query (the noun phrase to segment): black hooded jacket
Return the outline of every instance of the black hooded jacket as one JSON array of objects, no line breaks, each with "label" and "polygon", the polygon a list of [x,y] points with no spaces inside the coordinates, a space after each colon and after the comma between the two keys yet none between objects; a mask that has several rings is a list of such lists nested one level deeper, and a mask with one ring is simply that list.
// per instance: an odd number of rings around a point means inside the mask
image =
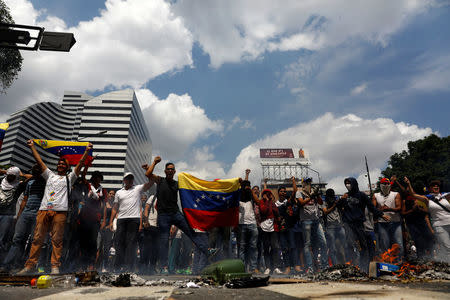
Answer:
[{"label": "black hooded jacket", "polygon": [[343,221],[347,223],[360,222],[365,222],[365,209],[367,205],[368,210],[374,214],[374,218],[378,218],[382,216],[383,212],[377,209],[370,200],[367,195],[359,190],[358,184],[356,179],[352,177],[344,179],[344,182],[349,181],[352,187],[348,193],[348,197],[345,199],[340,199],[338,206],[342,209],[342,213]]}]

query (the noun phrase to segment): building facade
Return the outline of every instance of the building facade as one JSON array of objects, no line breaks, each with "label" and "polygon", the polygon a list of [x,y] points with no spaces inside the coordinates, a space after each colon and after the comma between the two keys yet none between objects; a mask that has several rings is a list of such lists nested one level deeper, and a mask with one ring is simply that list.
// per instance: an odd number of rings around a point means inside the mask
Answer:
[{"label": "building facade", "polygon": [[[101,171],[104,177],[103,186],[108,189],[117,189],[121,187],[123,174],[131,171],[135,177],[135,183],[139,184],[146,181],[141,165],[151,160],[152,146],[150,136],[136,96],[133,90],[128,89],[108,93],[95,97],[78,92],[66,91],[61,105],[50,102],[37,103],[15,113],[6,121],[11,124],[5,135],[3,148],[0,154],[0,165],[14,164],[23,170],[29,169],[34,161],[26,144],[26,140],[33,138],[60,140],[87,141],[93,143],[95,159],[88,172],[88,179],[91,172],[96,170]],[[57,161],[57,157],[48,153],[37,147],[43,158],[51,169],[55,168]]]}]

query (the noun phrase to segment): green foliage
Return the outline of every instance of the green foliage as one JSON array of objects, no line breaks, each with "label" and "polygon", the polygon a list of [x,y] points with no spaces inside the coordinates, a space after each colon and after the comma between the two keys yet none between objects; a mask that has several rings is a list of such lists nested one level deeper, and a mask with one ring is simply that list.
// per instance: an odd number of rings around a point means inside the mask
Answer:
[{"label": "green foliage", "polygon": [[[22,63],[23,59],[18,49],[12,49],[0,48],[0,93],[6,93],[6,91],[11,85],[15,79],[17,79],[18,75],[21,70]],[[7,23],[15,23],[9,12],[9,9],[3,1],[4,0],[0,0],[0,22]]]},{"label": "green foliage", "polygon": [[408,177],[413,185],[414,191],[421,193],[424,187],[428,187],[428,183],[432,180],[437,179],[442,181],[444,185],[443,191],[449,190],[450,178],[450,136],[441,138],[433,134],[423,139],[414,141],[408,143],[408,150],[393,154],[390,158],[388,167],[381,173],[386,177],[390,178],[392,175],[396,175],[398,179],[402,181],[404,176]]}]

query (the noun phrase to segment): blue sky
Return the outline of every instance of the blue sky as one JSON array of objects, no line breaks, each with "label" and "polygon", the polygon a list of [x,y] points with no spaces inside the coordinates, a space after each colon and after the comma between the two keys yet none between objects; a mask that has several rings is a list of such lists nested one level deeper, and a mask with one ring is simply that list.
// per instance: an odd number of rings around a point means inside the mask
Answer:
[{"label": "blue sky", "polygon": [[[133,50],[148,51],[142,58],[143,67],[130,58],[120,58],[107,47],[103,58],[100,53],[90,59],[112,76],[102,77],[102,73],[84,69],[90,80],[70,74],[55,87],[45,89],[45,84],[56,80],[53,74],[41,83],[42,91],[35,87],[33,94],[42,97],[61,97],[64,89],[83,90],[94,95],[127,86],[143,91],[140,99],[154,143],[154,154],[160,154],[178,162],[187,169],[204,177],[237,176],[243,163],[258,169],[256,154],[245,154],[251,149],[264,146],[276,147],[289,146],[307,149],[315,166],[322,169],[326,180],[334,182],[348,175],[359,176],[361,169],[329,166],[340,159],[332,149],[358,148],[358,136],[373,136],[367,145],[375,173],[384,168],[389,155],[405,148],[407,142],[433,132],[446,136],[450,134],[448,115],[450,107],[450,8],[448,1],[412,2],[369,1],[363,5],[354,0],[331,4],[321,0],[312,7],[288,0],[282,8],[278,1],[264,1],[266,5],[258,5],[258,1],[211,1],[206,5],[200,1],[155,1],[150,5],[138,0],[121,1],[80,1],[32,0],[33,22],[46,24],[48,28],[71,30],[78,34],[71,58],[96,51],[95,29],[101,33],[100,46],[111,40],[132,44]],[[9,94],[1,98],[20,97],[21,83],[34,82],[26,66],[23,76]],[[162,127],[154,119],[163,118],[165,114],[173,114],[184,124]],[[139,11],[139,4],[148,12],[139,23],[131,16]],[[27,0],[7,0],[8,5],[18,11],[19,4]],[[115,69],[108,70],[108,58],[115,62]],[[337,136],[326,137],[328,133],[340,128]],[[130,65],[130,73],[122,74],[120,69]],[[116,29],[110,36],[102,37],[109,28]],[[180,103],[186,104],[185,116],[178,107]],[[186,136],[179,132],[186,128],[192,129]],[[6,114],[18,109],[17,105],[10,107]],[[133,55],[134,51],[124,50],[123,55]],[[16,18],[28,19],[19,11]],[[36,97],[23,103],[43,100]],[[77,66],[89,65],[83,59]],[[145,42],[147,30],[151,37]],[[153,117],[157,111],[163,116]],[[166,141],[159,136],[170,136]],[[347,134],[355,139],[346,140]],[[351,158],[345,163],[353,165]]]}]

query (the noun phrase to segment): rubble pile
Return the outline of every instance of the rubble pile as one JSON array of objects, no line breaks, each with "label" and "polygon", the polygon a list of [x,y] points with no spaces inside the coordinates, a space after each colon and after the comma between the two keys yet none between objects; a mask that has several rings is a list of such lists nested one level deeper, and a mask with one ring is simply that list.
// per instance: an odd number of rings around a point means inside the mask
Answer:
[{"label": "rubble pile", "polygon": [[400,267],[399,271],[396,273],[397,277],[404,279],[432,279],[434,280],[439,279],[446,280],[450,280],[450,264],[442,262],[435,262],[431,261],[427,262],[421,261],[412,261],[408,262],[404,262]]},{"label": "rubble pile", "polygon": [[132,273],[124,273],[120,274],[102,274],[100,277],[100,283],[107,286],[125,287],[134,286],[174,286],[180,288],[197,288],[201,286],[209,286],[210,284],[206,282],[196,279],[176,280],[167,280],[163,278],[156,280],[146,280],[136,274]]},{"label": "rubble pile", "polygon": [[342,280],[357,281],[367,280],[367,275],[359,270],[359,268],[355,266],[346,264],[339,264],[328,268],[316,274],[307,275],[308,278],[314,280],[314,281],[319,280],[338,281]]}]

